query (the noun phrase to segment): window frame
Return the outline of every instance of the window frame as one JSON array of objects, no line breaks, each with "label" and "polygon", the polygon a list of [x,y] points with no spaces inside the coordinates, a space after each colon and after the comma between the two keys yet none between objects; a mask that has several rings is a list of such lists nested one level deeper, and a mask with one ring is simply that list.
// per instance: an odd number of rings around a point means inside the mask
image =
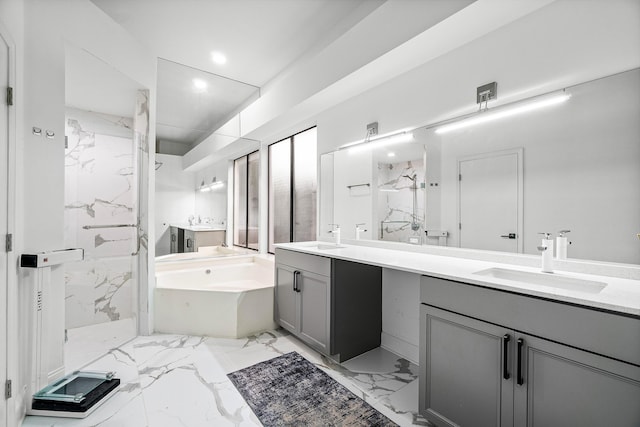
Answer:
[{"label": "window frame", "polygon": [[[268,146],[267,155],[267,174],[268,180],[267,187],[268,213],[267,225],[268,229],[267,244],[267,253],[274,254],[276,250],[271,251],[271,222],[273,219],[271,213],[271,173],[272,167],[271,150],[271,146],[286,141],[290,143],[289,168],[290,175],[289,190],[289,242],[294,242],[294,228],[295,224],[294,220],[295,210],[294,196],[295,182],[295,148],[294,139],[295,137],[312,129],[316,129],[316,136],[317,134],[317,124],[274,142]],[[316,189],[318,183],[316,170]],[[316,154],[317,152],[317,137],[316,138]],[[317,205],[316,207],[316,217],[317,215]],[[317,237],[317,229],[316,231],[316,239]],[[316,161],[317,163],[317,154]]]},{"label": "window frame", "polygon": [[[258,184],[260,175],[259,171],[260,155],[260,150],[256,150],[234,159],[234,171],[233,208],[233,215],[232,246],[252,250],[258,252],[260,247],[256,248],[249,247],[249,214],[250,210],[249,205],[249,188],[250,182],[249,177],[250,169],[249,165],[250,165],[249,157],[257,153],[258,155]],[[236,224],[236,189],[238,184],[235,179],[236,173],[236,162],[242,158],[246,159],[246,167],[245,178],[246,182],[245,187],[245,200],[246,212],[243,226],[245,234],[245,245],[236,244],[235,234],[238,229],[238,224]],[[258,237],[259,235],[259,211],[258,213]],[[258,196],[259,194],[259,187],[258,189]]]}]

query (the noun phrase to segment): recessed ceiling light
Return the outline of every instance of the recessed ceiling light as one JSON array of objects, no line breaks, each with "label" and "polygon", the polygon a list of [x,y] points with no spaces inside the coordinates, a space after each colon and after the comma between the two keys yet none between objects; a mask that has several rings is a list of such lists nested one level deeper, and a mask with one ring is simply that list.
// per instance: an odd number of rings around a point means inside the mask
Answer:
[{"label": "recessed ceiling light", "polygon": [[201,79],[196,78],[194,79],[193,80],[193,84],[195,88],[199,90],[203,90],[207,88],[207,82]]},{"label": "recessed ceiling light", "polygon": [[224,65],[227,61],[227,59],[225,55],[220,52],[212,52],[211,54],[211,58],[213,62],[219,65]]},{"label": "recessed ceiling light", "polygon": [[396,154],[394,152],[390,152],[386,155],[389,157],[395,157]]}]

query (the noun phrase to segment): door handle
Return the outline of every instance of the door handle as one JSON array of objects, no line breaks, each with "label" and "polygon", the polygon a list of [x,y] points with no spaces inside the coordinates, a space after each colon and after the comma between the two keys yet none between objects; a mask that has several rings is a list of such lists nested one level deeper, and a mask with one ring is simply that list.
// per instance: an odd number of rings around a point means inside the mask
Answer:
[{"label": "door handle", "polygon": [[293,290],[296,292],[300,292],[300,290],[298,284],[298,277],[300,273],[301,272],[297,270],[293,272]]},{"label": "door handle", "polygon": [[517,386],[518,384],[520,386],[524,384],[524,380],[522,374],[522,352],[524,344],[524,340],[520,337],[517,341]]},{"label": "door handle", "polygon": [[499,237],[510,239],[515,239],[517,238],[517,234],[515,233],[509,233],[506,235],[502,235]]},{"label": "door handle", "polygon": [[510,375],[508,371],[508,351],[510,339],[510,335],[506,333],[503,337],[503,378],[506,380],[510,379]]}]

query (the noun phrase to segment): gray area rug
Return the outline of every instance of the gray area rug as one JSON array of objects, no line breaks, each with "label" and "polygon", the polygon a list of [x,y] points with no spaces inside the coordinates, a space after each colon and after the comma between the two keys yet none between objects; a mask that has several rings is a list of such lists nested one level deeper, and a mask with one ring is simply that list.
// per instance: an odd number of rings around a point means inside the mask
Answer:
[{"label": "gray area rug", "polygon": [[263,425],[267,427],[274,426],[398,426],[368,404],[296,352],[291,352],[284,355],[229,374],[228,377],[239,391]]}]

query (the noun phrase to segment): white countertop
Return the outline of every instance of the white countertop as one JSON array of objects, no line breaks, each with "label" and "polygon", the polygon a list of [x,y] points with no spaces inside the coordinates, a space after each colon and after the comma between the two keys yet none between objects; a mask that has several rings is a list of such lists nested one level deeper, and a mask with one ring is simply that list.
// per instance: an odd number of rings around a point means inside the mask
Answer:
[{"label": "white countertop", "polygon": [[171,224],[171,226],[184,229],[185,230],[197,232],[206,231],[226,231],[226,227],[218,225],[200,224],[188,225],[190,224]]},{"label": "white countertop", "polygon": [[614,277],[559,271],[552,273],[555,278],[568,278],[602,282],[608,285],[598,293],[589,293],[544,285],[539,285],[474,274],[476,272],[492,268],[500,268],[525,272],[548,274],[540,272],[540,268],[536,268],[436,255],[355,245],[342,245],[338,248],[319,249],[318,244],[328,247],[333,244],[325,242],[276,243],[275,247],[322,256],[374,265],[382,267],[478,285],[490,288],[503,290],[622,313],[640,317],[640,280],[633,280]]}]

